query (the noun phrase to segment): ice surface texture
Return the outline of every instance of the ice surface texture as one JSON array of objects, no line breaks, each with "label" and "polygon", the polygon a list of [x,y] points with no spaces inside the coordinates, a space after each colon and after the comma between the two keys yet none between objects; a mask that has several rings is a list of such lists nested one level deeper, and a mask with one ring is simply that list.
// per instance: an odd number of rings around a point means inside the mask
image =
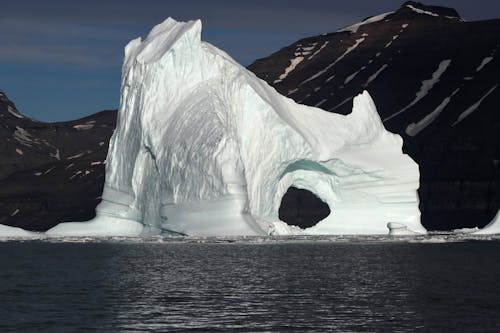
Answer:
[{"label": "ice surface texture", "polygon": [[[134,39],[126,47],[122,71],[121,100],[117,127],[110,143],[106,169],[106,184],[96,218],[86,223],[63,223],[48,231],[53,235],[132,236],[165,233],[205,236],[215,235],[318,234],[388,234],[387,222],[396,222],[413,232],[426,233],[420,222],[418,203],[419,167],[410,157],[402,153],[402,138],[385,130],[371,98],[366,91],[354,99],[352,113],[346,116],[299,104],[281,95],[222,51],[200,39],[201,21],[178,22],[170,18],[152,29],[145,40]],[[290,186],[310,191],[330,206],[331,214],[313,227],[303,230],[278,221],[278,211],[282,197]]]}]

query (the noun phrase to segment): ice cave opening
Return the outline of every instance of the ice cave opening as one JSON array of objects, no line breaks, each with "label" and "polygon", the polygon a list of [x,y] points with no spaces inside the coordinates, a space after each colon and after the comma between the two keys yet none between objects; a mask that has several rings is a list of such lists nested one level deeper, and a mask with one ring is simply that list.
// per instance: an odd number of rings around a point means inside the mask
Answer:
[{"label": "ice cave opening", "polygon": [[327,217],[331,212],[330,207],[313,193],[305,189],[301,189],[291,186],[288,189],[282,198],[278,212],[280,220],[290,225],[297,226],[303,229],[309,228],[314,226],[319,222]]}]

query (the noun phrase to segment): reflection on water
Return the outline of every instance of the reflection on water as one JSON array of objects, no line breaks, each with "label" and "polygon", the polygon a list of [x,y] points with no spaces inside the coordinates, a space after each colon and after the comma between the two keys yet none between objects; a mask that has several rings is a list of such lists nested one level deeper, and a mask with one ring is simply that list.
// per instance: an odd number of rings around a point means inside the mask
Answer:
[{"label": "reflection on water", "polygon": [[500,325],[497,310],[500,305],[500,288],[496,281],[500,273],[500,242],[469,242],[444,244],[349,242],[342,243],[332,242],[215,243],[179,242],[168,243],[140,242],[99,242],[90,244],[30,241],[32,242],[0,242],[0,331],[117,331],[121,332],[154,331],[274,331],[302,332],[307,331],[371,332],[456,331],[495,331]]}]

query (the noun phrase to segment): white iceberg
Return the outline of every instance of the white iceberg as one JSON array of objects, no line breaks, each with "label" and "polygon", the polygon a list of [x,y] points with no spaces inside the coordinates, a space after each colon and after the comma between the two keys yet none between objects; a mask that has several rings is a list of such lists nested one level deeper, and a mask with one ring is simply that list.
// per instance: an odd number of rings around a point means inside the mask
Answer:
[{"label": "white iceberg", "polygon": [[21,228],[4,225],[0,224],[0,237],[8,237],[6,238],[14,237],[19,238],[19,237],[23,238],[27,238],[36,237],[41,235],[40,233],[27,231]]},{"label": "white iceberg", "polygon": [[[371,97],[365,92],[354,99],[352,113],[346,116],[299,104],[281,95],[222,51],[200,39],[201,21],[178,22],[170,18],[152,29],[145,40],[134,39],[126,47],[122,71],[121,100],[117,126],[111,141],[107,159],[105,188],[94,219],[84,223],[63,223],[49,230],[48,235],[103,236],[133,236],[165,233],[210,236],[289,234],[388,234],[387,223],[395,221],[411,232],[426,233],[421,224],[418,204],[419,168],[409,156],[402,153],[402,138],[385,130]],[[278,211],[283,196],[290,186],[308,190],[329,205],[332,213],[315,225],[306,229],[290,226],[278,219]]]},{"label": "white iceberg", "polygon": [[499,209],[497,213],[495,216],[492,221],[483,228],[477,231],[472,232],[473,235],[485,235],[500,234],[500,211]]}]

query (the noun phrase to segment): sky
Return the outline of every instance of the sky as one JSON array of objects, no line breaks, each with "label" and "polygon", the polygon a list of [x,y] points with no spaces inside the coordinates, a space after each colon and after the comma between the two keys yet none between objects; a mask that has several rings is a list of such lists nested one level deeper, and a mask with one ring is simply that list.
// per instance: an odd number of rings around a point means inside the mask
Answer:
[{"label": "sky", "polygon": [[[404,1],[392,0],[237,0],[32,0],[0,0],[0,90],[5,92],[23,114],[41,121],[64,121],[80,118],[105,109],[115,109],[119,107],[121,65],[123,58],[123,49],[129,40],[146,35],[151,28],[170,16],[178,20],[202,19],[203,24],[202,39],[211,43],[224,50],[246,67],[256,59],[264,57],[302,38],[335,31],[340,28],[360,21],[369,16],[398,9]],[[454,8],[468,21],[496,18],[500,17],[500,0],[425,0],[425,4],[440,5]]]}]

